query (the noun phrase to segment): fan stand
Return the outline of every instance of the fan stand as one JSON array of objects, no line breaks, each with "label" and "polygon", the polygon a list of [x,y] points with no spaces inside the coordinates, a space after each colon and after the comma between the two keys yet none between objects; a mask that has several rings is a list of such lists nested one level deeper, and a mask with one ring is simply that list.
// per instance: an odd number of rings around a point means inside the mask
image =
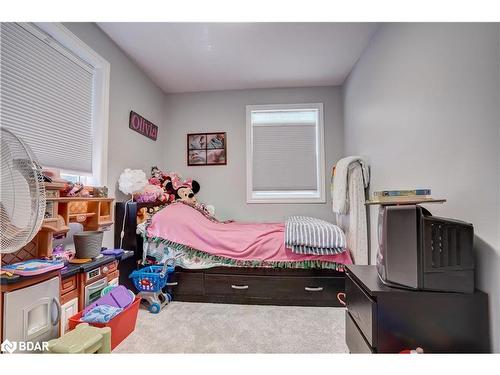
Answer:
[{"label": "fan stand", "polygon": [[127,212],[127,207],[129,203],[133,201],[133,194],[131,194],[131,198],[125,202],[124,217],[123,216],[122,228],[120,234],[120,249],[123,249],[123,241],[125,233],[124,230],[126,220]]}]

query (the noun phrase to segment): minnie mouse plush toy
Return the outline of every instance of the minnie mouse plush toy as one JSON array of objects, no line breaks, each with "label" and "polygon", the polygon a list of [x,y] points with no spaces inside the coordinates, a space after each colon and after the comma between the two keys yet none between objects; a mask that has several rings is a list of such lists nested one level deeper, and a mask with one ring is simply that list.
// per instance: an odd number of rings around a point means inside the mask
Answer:
[{"label": "minnie mouse plush toy", "polygon": [[200,190],[200,186],[198,182],[190,179],[183,182],[181,182],[179,178],[174,178],[166,184],[165,188],[169,194],[173,194],[175,196],[175,200],[179,200],[193,205],[197,203],[197,200],[195,196]]}]

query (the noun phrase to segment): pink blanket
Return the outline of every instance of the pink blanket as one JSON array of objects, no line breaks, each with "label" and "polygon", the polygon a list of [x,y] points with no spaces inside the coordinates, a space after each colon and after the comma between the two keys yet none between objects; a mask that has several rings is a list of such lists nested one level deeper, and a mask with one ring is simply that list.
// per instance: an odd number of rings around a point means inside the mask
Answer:
[{"label": "pink blanket", "polygon": [[311,261],[334,262],[342,264],[353,264],[348,251],[333,255],[306,255],[293,253],[289,248],[285,247],[284,235],[285,223],[248,223],[240,222],[220,223],[211,221],[198,211],[188,205],[177,203],[165,207],[152,217],[152,221],[147,230],[148,237],[163,239],[199,250],[209,254],[221,257],[244,261],[279,262],[298,262]]}]

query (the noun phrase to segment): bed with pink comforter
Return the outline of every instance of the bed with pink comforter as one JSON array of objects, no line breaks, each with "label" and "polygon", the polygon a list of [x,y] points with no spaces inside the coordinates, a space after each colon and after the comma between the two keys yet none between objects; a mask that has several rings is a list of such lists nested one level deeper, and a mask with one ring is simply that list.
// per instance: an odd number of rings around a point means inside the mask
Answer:
[{"label": "bed with pink comforter", "polygon": [[229,265],[257,267],[312,268],[328,268],[342,270],[342,264],[353,264],[348,250],[338,254],[330,255],[308,255],[295,253],[285,246],[285,223],[277,223],[219,222],[210,218],[187,204],[175,203],[167,206],[153,216],[147,230],[147,236],[150,241],[161,242],[167,246]]}]

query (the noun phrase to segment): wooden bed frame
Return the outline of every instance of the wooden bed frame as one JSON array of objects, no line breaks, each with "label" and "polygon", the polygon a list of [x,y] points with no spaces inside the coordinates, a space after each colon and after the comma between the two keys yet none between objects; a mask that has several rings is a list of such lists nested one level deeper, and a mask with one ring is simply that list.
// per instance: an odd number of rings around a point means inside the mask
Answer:
[{"label": "wooden bed frame", "polygon": [[[345,276],[343,272],[326,269],[288,269],[266,268],[219,267],[200,270],[190,270],[177,267],[168,287],[175,300],[195,302],[253,304],[276,305],[315,306],[343,306],[338,294],[344,292],[345,284]],[[123,202],[117,202],[115,208],[115,247],[120,247],[120,235],[125,209],[127,210],[124,233],[123,244],[124,249],[134,251],[134,256],[120,262],[120,284],[135,290],[128,277],[142,259],[142,239],[136,232],[138,210],[144,207],[151,207],[155,205],[132,202],[127,205]]]}]

